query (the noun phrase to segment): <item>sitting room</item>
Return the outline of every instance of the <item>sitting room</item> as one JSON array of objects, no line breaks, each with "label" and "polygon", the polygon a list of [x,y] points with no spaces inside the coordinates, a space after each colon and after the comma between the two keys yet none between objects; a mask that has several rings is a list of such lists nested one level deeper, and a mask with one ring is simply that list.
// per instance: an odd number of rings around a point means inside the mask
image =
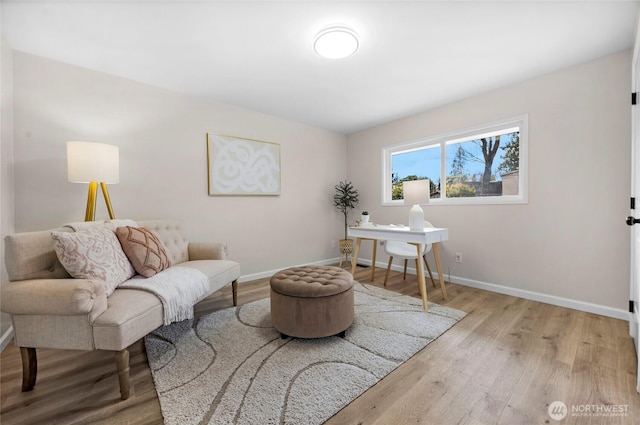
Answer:
[{"label": "sitting room", "polygon": [[640,225],[635,200],[640,190],[640,116],[635,95],[640,87],[640,1],[504,2],[480,1],[21,1],[0,1],[0,228],[1,232],[0,421],[4,424],[497,424],[584,423],[637,424],[640,417],[638,350],[640,306]]}]

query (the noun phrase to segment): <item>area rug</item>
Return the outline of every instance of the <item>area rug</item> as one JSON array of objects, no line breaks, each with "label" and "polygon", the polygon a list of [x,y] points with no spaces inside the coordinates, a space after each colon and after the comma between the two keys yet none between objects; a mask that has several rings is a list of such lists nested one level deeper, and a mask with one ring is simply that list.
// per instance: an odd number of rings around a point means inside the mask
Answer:
[{"label": "area rug", "polygon": [[185,321],[160,328],[146,337],[145,345],[165,424],[321,424],[459,321],[466,313],[430,302],[428,311],[423,311],[421,299],[405,296],[376,287],[355,282],[355,319],[345,338],[335,337],[312,339],[283,338],[271,325],[269,299],[264,299],[241,306],[218,311],[199,318],[197,322]]}]

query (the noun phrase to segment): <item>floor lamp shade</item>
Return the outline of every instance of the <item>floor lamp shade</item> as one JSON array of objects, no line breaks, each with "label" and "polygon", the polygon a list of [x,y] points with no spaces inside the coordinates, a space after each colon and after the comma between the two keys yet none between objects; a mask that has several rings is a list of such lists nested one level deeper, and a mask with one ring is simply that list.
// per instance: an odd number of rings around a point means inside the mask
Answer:
[{"label": "floor lamp shade", "polygon": [[100,183],[111,220],[115,218],[111,204],[106,183],[112,184],[119,183],[119,147],[100,143],[77,141],[69,141],[67,144],[67,167],[68,181],[78,183],[89,183],[89,189],[85,217],[85,221],[91,221],[95,219],[95,211],[97,188],[98,181]]},{"label": "floor lamp shade", "polygon": [[403,182],[403,195],[405,205],[412,205],[409,216],[409,226],[410,230],[424,230],[424,212],[420,206],[420,205],[429,203],[430,195],[430,183],[428,179],[421,180],[407,181]]},{"label": "floor lamp shade", "polygon": [[110,184],[114,184],[119,183],[119,147],[100,143],[76,141],[69,141],[67,144],[67,163],[68,181],[77,183],[102,182]]}]

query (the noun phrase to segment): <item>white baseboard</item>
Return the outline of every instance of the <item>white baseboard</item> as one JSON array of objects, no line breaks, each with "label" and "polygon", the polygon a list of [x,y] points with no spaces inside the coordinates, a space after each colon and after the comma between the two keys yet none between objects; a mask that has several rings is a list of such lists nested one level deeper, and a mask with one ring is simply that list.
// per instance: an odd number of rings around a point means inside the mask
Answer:
[{"label": "white baseboard", "polygon": [[307,265],[332,265],[337,263],[341,260],[338,256],[337,258],[330,259],[307,263],[296,265],[286,266],[273,270],[262,272],[246,275],[241,276],[238,281],[241,283],[244,282],[270,277],[277,272],[286,268],[293,267],[297,267]]},{"label": "white baseboard", "polygon": [[503,294],[563,307],[614,318],[626,321],[629,321],[629,313],[625,310],[567,298],[535,292],[515,288],[451,276],[451,282],[467,286]]},{"label": "white baseboard", "polygon": [[0,352],[2,351],[8,346],[12,339],[14,334],[12,325],[10,326],[4,334],[0,338]]},{"label": "white baseboard", "polygon": [[[623,309],[619,309],[577,300],[551,295],[490,283],[448,275],[445,280],[458,284],[488,291],[559,306],[627,321],[631,320],[629,312]],[[357,263],[371,265],[371,260],[365,259],[359,259]],[[392,265],[392,269],[396,271],[402,271],[403,267],[399,265]],[[376,266],[381,268],[386,269],[387,265],[376,261]],[[408,268],[406,273],[416,274],[415,268]],[[438,278],[438,274],[434,270],[434,278]]]}]

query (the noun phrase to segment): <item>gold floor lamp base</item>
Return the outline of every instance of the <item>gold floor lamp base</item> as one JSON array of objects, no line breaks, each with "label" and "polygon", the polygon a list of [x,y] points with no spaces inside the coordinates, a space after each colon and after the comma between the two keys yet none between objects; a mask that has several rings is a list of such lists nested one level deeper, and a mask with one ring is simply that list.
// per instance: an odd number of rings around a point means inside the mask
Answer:
[{"label": "gold floor lamp base", "polygon": [[[89,182],[88,196],[85,217],[85,221],[94,221],[95,217],[97,197],[97,190],[98,182]],[[111,203],[106,183],[102,182],[100,184],[103,194],[110,219],[115,219],[115,217]]]}]

